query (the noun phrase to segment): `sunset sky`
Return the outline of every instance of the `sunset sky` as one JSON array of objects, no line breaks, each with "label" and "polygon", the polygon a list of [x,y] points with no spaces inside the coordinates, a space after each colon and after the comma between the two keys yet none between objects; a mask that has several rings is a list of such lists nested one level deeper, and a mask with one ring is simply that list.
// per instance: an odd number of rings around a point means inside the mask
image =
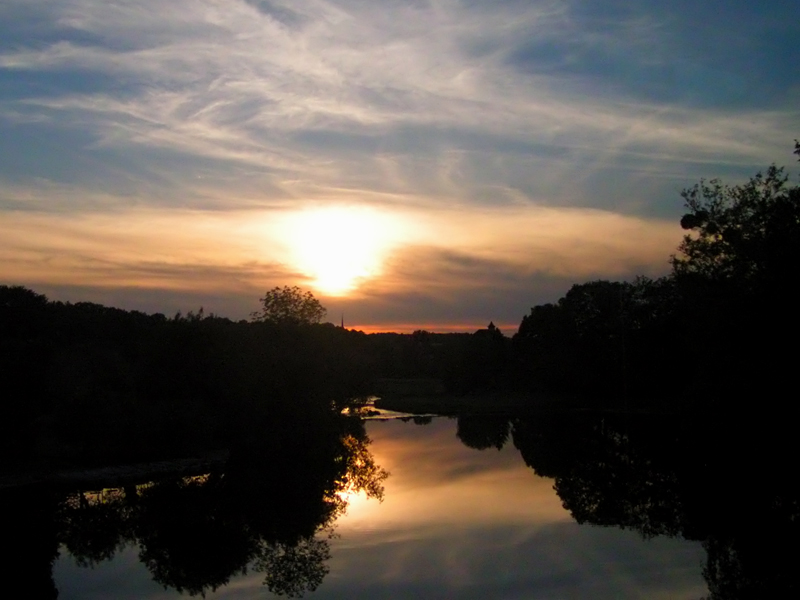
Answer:
[{"label": "sunset sky", "polygon": [[574,282],[662,275],[680,239],[681,190],[706,177],[737,184],[772,163],[787,166],[793,184],[799,180],[792,149],[800,131],[800,1],[695,1],[267,0],[3,0],[0,4],[0,284],[25,285],[56,300],[84,300],[166,314],[200,308],[236,319],[247,317],[268,288],[293,284],[312,291],[329,310],[328,319],[368,330],[472,330],[493,320],[509,335],[533,305],[558,299]]}]

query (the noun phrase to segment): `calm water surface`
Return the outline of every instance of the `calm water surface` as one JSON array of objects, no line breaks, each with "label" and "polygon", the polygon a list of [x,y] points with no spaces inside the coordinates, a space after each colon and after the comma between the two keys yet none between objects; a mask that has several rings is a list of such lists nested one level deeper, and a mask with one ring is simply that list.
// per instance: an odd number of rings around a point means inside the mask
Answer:
[{"label": "calm water surface", "polygon": [[[553,489],[553,480],[535,475],[512,444],[480,450],[467,447],[457,437],[456,420],[437,418],[425,425],[399,421],[369,421],[367,427],[375,462],[391,473],[385,482],[384,500],[368,499],[361,493],[350,497],[347,513],[336,521],[334,530],[318,534],[330,540],[329,571],[319,588],[304,595],[313,598],[501,598],[510,599],[597,598],[699,598],[709,592],[701,572],[707,556],[700,543],[665,537],[643,538],[637,531],[577,524]],[[154,582],[148,569],[139,561],[137,547],[129,544],[113,557],[90,568],[78,566],[63,546],[53,571],[60,599],[115,598],[176,598],[180,593]],[[263,573],[251,573],[233,577],[227,586],[206,593],[207,598],[275,598],[263,584]]]}]

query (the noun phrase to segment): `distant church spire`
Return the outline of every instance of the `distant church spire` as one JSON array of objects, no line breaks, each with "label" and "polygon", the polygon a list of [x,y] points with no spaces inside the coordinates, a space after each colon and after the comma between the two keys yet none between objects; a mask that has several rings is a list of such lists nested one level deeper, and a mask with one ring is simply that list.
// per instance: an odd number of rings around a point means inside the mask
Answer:
[{"label": "distant church spire", "polygon": [[341,321],[341,328],[344,329],[344,323],[343,314],[342,312]]}]

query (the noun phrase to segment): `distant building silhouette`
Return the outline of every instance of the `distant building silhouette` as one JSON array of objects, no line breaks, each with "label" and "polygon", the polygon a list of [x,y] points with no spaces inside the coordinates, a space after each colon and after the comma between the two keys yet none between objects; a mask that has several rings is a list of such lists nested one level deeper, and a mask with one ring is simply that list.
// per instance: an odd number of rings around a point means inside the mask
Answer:
[{"label": "distant building silhouette", "polygon": [[474,335],[479,337],[494,338],[502,338],[503,336],[501,330],[494,325],[493,321],[491,321],[486,328],[477,330]]}]

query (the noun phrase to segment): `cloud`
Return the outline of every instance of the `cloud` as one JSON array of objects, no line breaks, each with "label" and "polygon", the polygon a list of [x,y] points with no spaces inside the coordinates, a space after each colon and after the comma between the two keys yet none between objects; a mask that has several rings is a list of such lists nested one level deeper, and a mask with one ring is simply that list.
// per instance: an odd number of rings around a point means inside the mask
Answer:
[{"label": "cloud", "polygon": [[[782,2],[783,18],[763,9],[682,5],[680,12],[656,3],[529,2],[300,0],[211,1],[111,3],[94,0],[33,1],[3,3],[0,18],[0,216],[11,237],[0,245],[8,274],[55,285],[160,285],[180,280],[184,290],[221,288],[225,269],[257,289],[277,276],[303,278],[277,250],[265,250],[254,233],[241,234],[246,218],[310,206],[359,205],[411,216],[433,234],[403,241],[385,265],[384,275],[361,295],[363,313],[377,315],[426,282],[415,297],[432,301],[431,314],[443,314],[468,293],[476,298],[462,316],[469,321],[491,306],[548,296],[566,281],[588,277],[627,277],[636,271],[658,274],[677,241],[673,226],[681,212],[680,190],[703,177],[721,177],[733,184],[774,162],[787,162],[800,119],[797,103],[797,5]],[[206,218],[216,212],[222,246],[212,254],[203,236],[186,234]],[[122,217],[135,224],[150,223],[164,238],[123,229],[114,221]],[[208,277],[207,283],[182,271],[159,277],[177,265]],[[406,306],[397,310],[416,320],[421,312]],[[105,267],[119,274],[98,284]],[[163,240],[181,239],[179,250]]]},{"label": "cloud", "polygon": [[[671,222],[641,219],[595,210],[530,207],[513,211],[462,208],[449,211],[373,209],[364,225],[377,229],[363,233],[363,252],[376,252],[374,266],[348,298],[326,298],[325,289],[316,290],[333,313],[346,312],[351,323],[388,323],[414,328],[437,321],[460,323],[472,328],[493,319],[507,326],[517,322],[533,303],[556,300],[573,282],[597,278],[629,279],[637,274],[661,275],[667,269],[667,258],[681,237],[679,227]],[[328,219],[329,209],[309,206],[298,212],[293,208],[232,212],[145,208],[77,214],[24,211],[7,212],[0,226],[0,279],[13,283],[90,288],[142,288],[240,299],[225,306],[215,305],[215,311],[238,319],[245,298],[254,298],[275,285],[294,284],[314,288],[314,252],[326,254],[335,250],[315,245],[304,249],[299,263],[294,245],[306,237],[287,229],[287,224],[307,222],[306,213]],[[380,240],[380,246],[371,247],[369,239]],[[346,218],[348,207],[341,207],[340,217]]]},{"label": "cloud", "polygon": [[[122,7],[86,2],[64,3],[52,26],[89,33],[102,41],[92,44],[63,41],[4,52],[0,59],[7,73],[65,70],[63,90],[10,103],[16,112],[48,116],[61,127],[81,128],[95,138],[85,151],[100,147],[130,151],[159,150],[217,161],[217,172],[233,166],[259,171],[276,191],[288,182],[315,182],[316,187],[362,189],[508,202],[508,196],[492,192],[500,184],[512,188],[518,197],[567,205],[619,206],[610,189],[602,199],[588,194],[597,180],[623,178],[630,162],[638,169],[660,172],[665,164],[685,177],[696,174],[695,164],[731,162],[747,167],[771,163],[778,140],[783,144],[787,119],[798,122],[797,110],[775,108],[740,111],[675,104],[673,96],[637,100],[621,86],[615,94],[597,94],[596,80],[608,80],[603,69],[580,57],[612,52],[616,61],[664,61],[639,47],[646,43],[665,52],[640,14],[600,27],[595,19],[579,19],[560,3],[502,4],[496,7],[393,3],[367,8],[345,2],[279,3],[228,3],[223,11],[216,3],[194,1],[176,8],[154,2]],[[574,73],[562,66],[552,72],[520,74],[520,60],[540,66],[546,59],[525,49],[552,42],[582,48]],[[292,28],[273,16],[274,10],[302,15]],[[155,153],[147,168],[158,171],[163,154]],[[665,189],[659,186],[639,192],[663,197]],[[633,201],[626,209],[635,210],[646,203]],[[119,41],[111,50],[105,39]]]}]

